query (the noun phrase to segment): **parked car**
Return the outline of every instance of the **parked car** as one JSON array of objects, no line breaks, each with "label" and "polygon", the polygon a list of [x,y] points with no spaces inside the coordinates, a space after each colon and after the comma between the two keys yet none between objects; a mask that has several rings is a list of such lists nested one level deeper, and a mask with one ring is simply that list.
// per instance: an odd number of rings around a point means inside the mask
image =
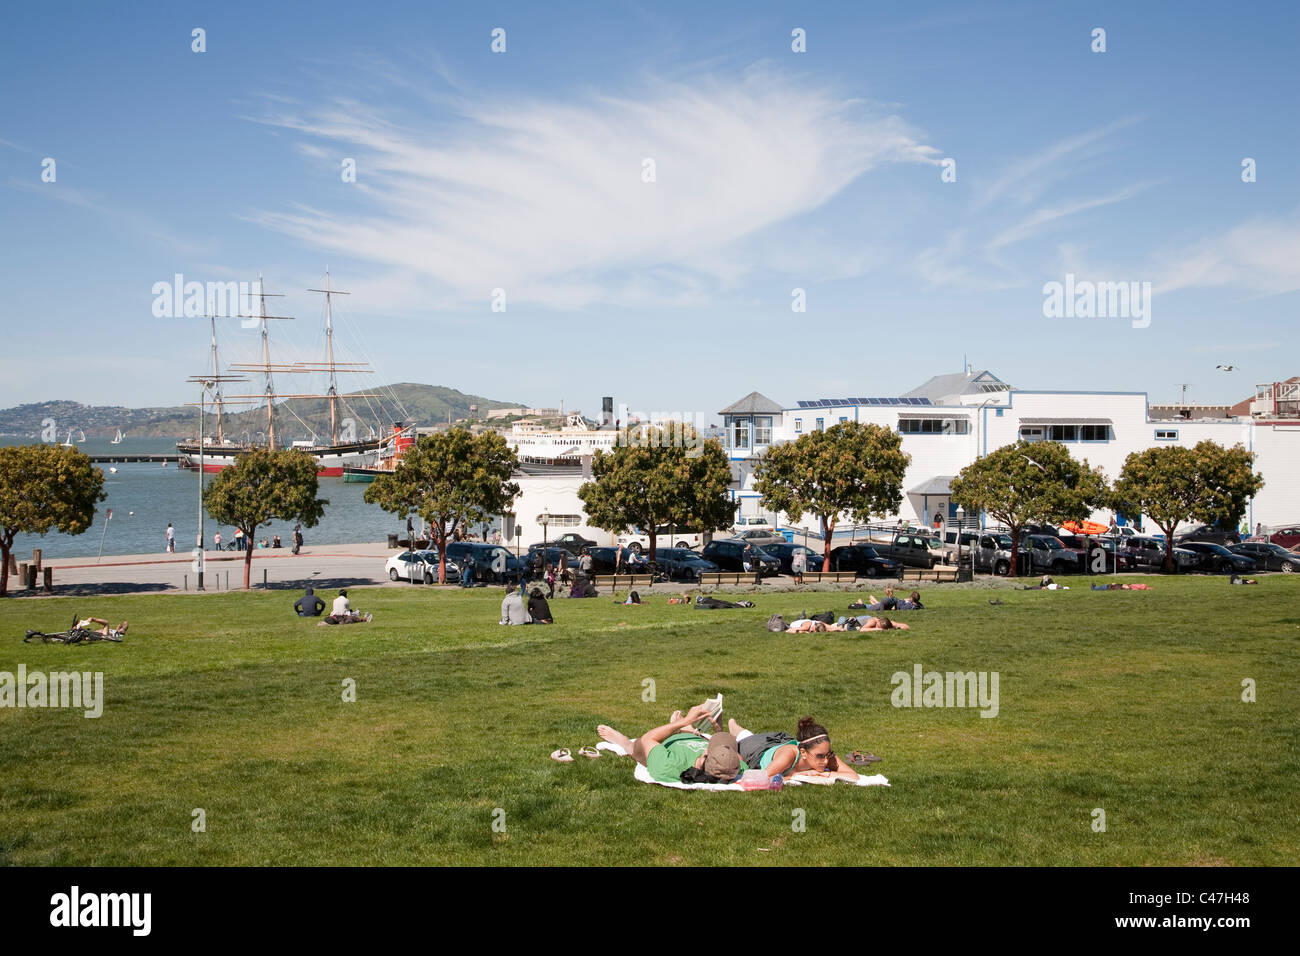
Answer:
[{"label": "parked car", "polygon": [[736,533],[731,537],[735,540],[739,540],[759,546],[765,547],[770,544],[783,543],[787,542],[785,536],[771,529],[750,529]]},{"label": "parked car", "polygon": [[1255,560],[1260,570],[1279,571],[1286,573],[1293,573],[1300,569],[1300,554],[1289,550],[1282,545],[1269,542],[1245,542],[1238,545],[1229,546],[1228,550],[1236,554],[1247,556]]},{"label": "parked car", "polygon": [[[669,547],[698,548],[703,544],[703,534],[698,531],[664,525],[656,529],[657,541],[657,548]],[[650,544],[649,534],[641,529],[632,529],[617,536],[617,542],[636,552],[645,552],[649,550]]]},{"label": "parked car", "polygon": [[796,553],[803,552],[807,558],[806,570],[811,571],[821,571],[823,557],[822,553],[806,546],[787,542],[763,546],[763,550],[777,559],[780,565],[780,571],[784,574],[793,574],[792,561]]},{"label": "parked car", "polygon": [[1222,546],[1241,543],[1241,537],[1238,531],[1234,529],[1225,529],[1201,525],[1186,533],[1175,536],[1175,545],[1194,542],[1207,542]]},{"label": "parked car", "polygon": [[1275,530],[1271,531],[1268,537],[1270,542],[1281,546],[1286,549],[1295,549],[1300,543],[1300,524],[1289,524],[1284,526],[1280,526]]},{"label": "parked car", "polygon": [[[419,581],[429,585],[437,581],[439,558],[437,550],[429,550],[403,551],[390,557],[385,565],[385,569],[390,579],[395,582],[404,581]],[[460,574],[460,567],[450,558],[446,565],[447,578]]]},{"label": "parked car", "polygon": [[574,555],[580,554],[583,548],[597,546],[598,542],[584,537],[575,533],[566,533],[553,540],[548,540],[544,542],[538,542],[528,547],[530,552],[536,547],[546,546],[547,547],[564,549]]},{"label": "parked car", "polygon": [[579,559],[566,549],[559,547],[549,546],[544,549],[541,544],[531,546],[523,559],[530,576],[535,576],[537,554],[544,551],[545,555],[544,560],[545,565],[558,568],[562,555],[565,559],[568,567],[575,569]]},{"label": "parked car", "polygon": [[[1137,569],[1144,570],[1163,570],[1165,561],[1165,542],[1152,537],[1136,536],[1128,539],[1125,543]],[[1195,571],[1201,563],[1203,557],[1194,551],[1175,546],[1173,553],[1175,571]]]},{"label": "parked car", "polygon": [[[618,559],[616,547],[594,547],[587,550],[592,559],[592,573],[597,574],[615,574]],[[649,572],[649,563],[646,557],[629,549],[624,549],[621,573],[638,574]]]},{"label": "parked car", "polygon": [[739,532],[749,529],[766,530],[770,531],[774,530],[774,526],[765,518],[756,516],[751,516],[738,519],[732,527],[733,532],[738,533],[733,536],[739,536]]},{"label": "parked car", "polygon": [[923,533],[909,532],[896,533],[888,541],[870,540],[862,543],[875,549],[879,557],[895,560],[906,566],[930,569],[945,560],[944,548],[938,537]]},{"label": "parked car", "polygon": [[1085,570],[1085,553],[1080,549],[1066,547],[1056,536],[1041,534],[1021,535],[1017,572],[1022,573],[1048,573],[1053,574],[1076,573]]},{"label": "parked car", "polygon": [[830,554],[830,566],[832,571],[853,571],[856,575],[870,578],[883,577],[901,577],[902,565],[898,560],[882,556],[874,546],[858,544],[845,546],[833,549]]},{"label": "parked car", "polygon": [[754,572],[754,561],[759,561],[761,567],[759,573],[762,577],[779,575],[780,571],[780,560],[755,545],[739,539],[712,540],[700,553],[700,557],[714,563],[720,570]]},{"label": "parked car", "polygon": [[1234,553],[1224,546],[1206,541],[1183,541],[1177,547],[1203,555],[1199,570],[1208,572],[1245,573],[1256,571],[1257,562],[1249,556]]},{"label": "parked car", "polygon": [[453,560],[463,568],[465,560],[473,557],[475,576],[478,581],[491,581],[495,583],[518,583],[526,577],[526,568],[523,562],[508,551],[504,546],[478,542],[455,542],[447,545],[446,552],[449,560]]},{"label": "parked car", "polygon": [[716,564],[703,558],[688,548],[656,548],[656,562],[659,573],[670,580],[682,580],[698,582],[702,573],[720,570]]}]

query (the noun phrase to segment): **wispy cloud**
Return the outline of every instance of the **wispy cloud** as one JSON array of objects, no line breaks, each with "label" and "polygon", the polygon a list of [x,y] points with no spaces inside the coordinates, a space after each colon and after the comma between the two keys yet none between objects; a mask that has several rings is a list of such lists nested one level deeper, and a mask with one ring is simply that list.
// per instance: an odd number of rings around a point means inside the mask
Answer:
[{"label": "wispy cloud", "polygon": [[[364,185],[375,208],[367,214],[344,214],[303,206],[257,212],[253,220],[316,248],[363,257],[390,269],[432,277],[450,300],[486,302],[493,288],[506,288],[508,299],[571,309],[587,304],[692,300],[702,289],[738,280],[737,243],[821,207],[854,180],[886,162],[935,162],[939,153],[897,116],[773,72],[750,70],[741,79],[651,83],[637,99],[596,94],[582,101],[511,100],[508,104],[461,100],[450,127],[444,110],[439,133],[383,116],[361,102],[339,101],[309,116],[283,112],[261,120],[311,137],[303,153],[317,155],[320,141],[347,144],[358,159],[358,185]],[[645,159],[653,159],[655,182],[642,181]]]},{"label": "wispy cloud", "polygon": [[1186,288],[1237,287],[1257,294],[1272,295],[1300,290],[1300,217],[1293,216],[1290,220],[1255,219],[1241,224],[1220,235],[1162,253],[1156,257],[1154,289],[1162,293]]}]

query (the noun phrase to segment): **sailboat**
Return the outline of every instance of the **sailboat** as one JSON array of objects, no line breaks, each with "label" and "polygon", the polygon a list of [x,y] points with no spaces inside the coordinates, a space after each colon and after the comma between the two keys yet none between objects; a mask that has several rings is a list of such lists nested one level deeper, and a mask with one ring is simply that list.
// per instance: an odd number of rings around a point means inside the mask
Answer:
[{"label": "sailboat", "polygon": [[[62,443],[62,447],[76,447],[77,442],[84,442],[86,439],[85,432],[79,429],[70,428],[66,439],[64,443]],[[75,443],[72,436],[74,431],[78,431],[79,435]]]},{"label": "sailboat", "polygon": [[118,428],[115,437],[111,440],[111,444],[120,444],[122,441],[124,436],[120,428]]},{"label": "sailboat", "polygon": [[[291,446],[316,458],[318,474],[327,477],[342,477],[344,464],[359,464],[378,450],[385,442],[379,434],[360,441],[354,439],[340,440],[340,420],[338,403],[345,400],[337,391],[336,372],[367,373],[364,363],[341,363],[334,360],[332,314],[332,296],[349,294],[332,288],[326,271],[326,289],[309,289],[326,296],[326,327],[327,360],[323,363],[297,362],[290,365],[271,363],[267,320],[288,319],[292,317],[268,315],[265,299],[273,295],[264,292],[259,278],[260,315],[244,317],[260,319],[262,354],[261,363],[230,365],[231,370],[238,373],[260,373],[264,378],[264,389],[261,395],[223,396],[218,388],[214,396],[217,420],[217,437],[215,442],[205,440],[202,450],[203,471],[216,472],[233,465],[239,456],[264,447],[276,448],[276,401],[288,399],[328,399],[330,415],[330,436],[328,444],[312,440],[293,442]],[[240,400],[255,401],[259,404],[265,403],[267,425],[264,444],[229,442],[223,434],[222,404]],[[329,372],[329,388],[325,394],[277,394],[273,382],[274,372],[289,373]],[[178,442],[178,451],[187,458],[182,461],[183,467],[197,467],[200,451],[197,441]],[[218,369],[215,323],[213,318],[211,349],[214,378]],[[379,394],[358,393],[348,397],[361,399],[382,398]]]}]

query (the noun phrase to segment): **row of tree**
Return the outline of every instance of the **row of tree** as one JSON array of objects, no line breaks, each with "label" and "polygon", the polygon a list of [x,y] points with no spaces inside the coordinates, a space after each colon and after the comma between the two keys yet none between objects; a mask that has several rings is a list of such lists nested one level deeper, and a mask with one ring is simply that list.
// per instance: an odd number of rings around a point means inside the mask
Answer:
[{"label": "row of tree", "polygon": [[[1112,486],[1101,473],[1057,442],[1020,442],[1002,447],[965,467],[951,484],[950,498],[971,514],[983,513],[1008,528],[1013,540],[1012,574],[1024,525],[1082,520],[1101,508],[1150,517],[1166,534],[1166,569],[1172,566],[1173,531],[1180,523],[1235,524],[1264,482],[1253,470],[1253,453],[1204,441],[1191,448],[1169,445],[1130,454]],[[672,525],[710,532],[728,527],[733,520],[732,473],[726,453],[716,441],[698,442],[685,426],[646,427],[608,453],[598,451],[593,457],[592,478],[578,490],[591,525],[617,534],[633,526],[648,531],[653,561],[659,527]],[[827,568],[836,523],[843,517],[859,523],[896,514],[902,504],[904,475],[911,458],[901,448],[901,435],[886,426],[848,422],[773,447],[758,465],[754,480],[764,508],[799,522],[807,513],[820,522]],[[400,516],[419,515],[432,529],[441,556],[454,533],[508,511],[521,489],[511,478],[519,462],[502,435],[456,429],[418,440],[391,474],[375,479],[364,499]],[[0,596],[6,594],[10,551],[17,534],[82,533],[94,524],[95,506],[104,499],[104,474],[76,449],[47,445],[0,447]],[[315,527],[329,501],[319,498],[315,461],[302,451],[265,451],[247,454],[215,478],[204,492],[204,506],[217,522],[238,527],[253,541],[258,527],[276,519]],[[252,554],[246,554],[244,584],[248,588]],[[445,581],[445,559],[439,567],[439,581]]]}]

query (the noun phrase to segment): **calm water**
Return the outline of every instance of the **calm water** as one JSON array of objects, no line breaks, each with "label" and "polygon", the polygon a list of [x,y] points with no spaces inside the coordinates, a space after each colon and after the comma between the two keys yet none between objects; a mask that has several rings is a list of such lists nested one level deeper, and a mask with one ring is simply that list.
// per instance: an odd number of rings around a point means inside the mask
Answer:
[{"label": "calm water", "polygon": [[[102,538],[104,555],[164,552],[167,522],[175,525],[177,553],[187,553],[195,546],[198,528],[198,475],[174,465],[117,463],[98,465],[105,473],[106,500],[97,507],[95,527],[83,534],[74,536],[52,532],[45,536],[18,535],[13,548],[18,560],[30,559],[32,548],[41,548],[47,557],[97,556]],[[321,478],[318,496],[330,501],[318,526],[303,531],[307,543],[384,542],[388,533],[405,533],[405,521],[363,501],[366,484],[345,482],[340,478]],[[148,438],[134,439],[128,436],[116,447],[107,439],[91,439],[77,445],[85,454],[176,453],[174,440]],[[258,528],[257,539],[279,534],[285,547],[291,547],[293,522],[273,522]],[[217,525],[210,515],[204,516],[204,532],[210,549]],[[29,440],[0,437],[0,444],[26,444]],[[234,528],[222,525],[223,543],[230,540]],[[113,510],[112,520],[104,522],[108,508]],[[217,476],[204,475],[205,484]],[[108,472],[109,467],[117,467],[115,475]]]}]

